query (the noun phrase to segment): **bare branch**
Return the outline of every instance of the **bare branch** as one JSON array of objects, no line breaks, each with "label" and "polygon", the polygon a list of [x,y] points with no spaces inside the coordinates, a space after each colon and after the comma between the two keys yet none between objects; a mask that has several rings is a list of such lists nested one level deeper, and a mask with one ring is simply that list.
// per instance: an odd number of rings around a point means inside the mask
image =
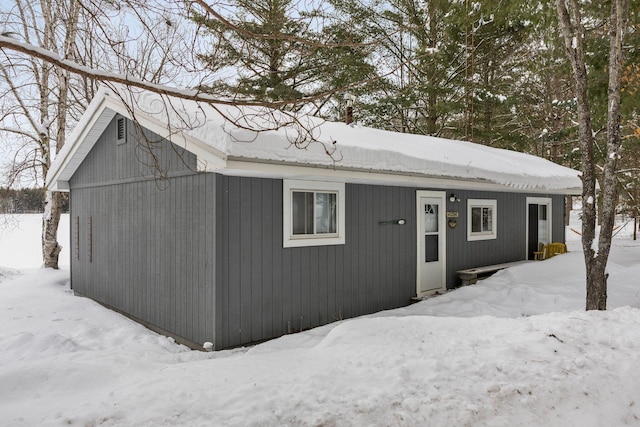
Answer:
[{"label": "bare branch", "polygon": [[[288,105],[310,102],[361,84],[361,82],[336,89],[321,92],[308,97],[292,100],[265,102],[256,102],[238,98],[226,99],[213,96],[201,90],[181,90],[167,86],[148,82],[129,76],[92,69],[79,64],[71,60],[63,59],[56,53],[0,35],[0,49],[8,49],[25,54],[31,57],[38,58],[51,64],[84,77],[91,78],[103,82],[116,83],[148,90],[157,93],[182,99],[233,106],[239,105],[277,108]],[[373,77],[371,81],[378,79]]]}]

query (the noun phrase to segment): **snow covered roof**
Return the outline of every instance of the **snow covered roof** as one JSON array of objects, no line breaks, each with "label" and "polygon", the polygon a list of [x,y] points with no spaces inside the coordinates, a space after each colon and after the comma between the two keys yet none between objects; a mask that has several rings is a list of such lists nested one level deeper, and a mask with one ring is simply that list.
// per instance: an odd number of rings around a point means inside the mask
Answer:
[{"label": "snow covered roof", "polygon": [[[374,183],[456,189],[482,189],[504,191],[524,191],[536,193],[580,194],[581,183],[578,171],[558,165],[536,156],[466,142],[427,136],[397,133],[360,126],[326,121],[308,116],[289,117],[263,107],[239,107],[199,103],[140,90],[115,92],[102,88],[93,100],[51,168],[47,179],[51,189],[68,190],[68,181],[112,119],[117,114],[136,119],[143,126],[183,147],[198,157],[198,170],[219,172],[224,174]],[[300,148],[291,145],[305,135],[311,136],[314,141]],[[283,119],[292,122],[280,129],[264,131]],[[224,119],[224,115],[234,118],[234,124]]]}]

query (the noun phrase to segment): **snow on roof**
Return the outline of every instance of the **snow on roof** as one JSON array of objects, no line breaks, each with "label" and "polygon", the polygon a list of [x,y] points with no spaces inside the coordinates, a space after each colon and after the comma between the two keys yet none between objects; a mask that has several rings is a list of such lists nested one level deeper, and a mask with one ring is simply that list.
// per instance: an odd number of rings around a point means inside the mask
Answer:
[{"label": "snow on roof", "polygon": [[[578,171],[558,165],[536,156],[460,141],[420,135],[405,134],[346,124],[326,121],[311,116],[290,116],[262,107],[241,107],[205,104],[140,90],[122,90],[117,94],[103,88],[91,104],[71,138],[58,157],[66,158],[67,167],[75,169],[81,160],[69,161],[75,146],[83,143],[89,123],[85,116],[94,117],[101,105],[105,108],[118,109],[121,114],[131,116],[124,103],[130,105],[137,119],[144,118],[164,126],[166,135],[180,134],[189,140],[182,145],[189,150],[196,144],[200,150],[214,152],[223,162],[208,170],[228,169],[230,161],[304,166],[318,168],[404,175],[471,182],[485,182],[512,189],[540,192],[562,192],[578,194],[581,183]],[[304,148],[293,147],[292,142],[301,140],[305,136],[311,136],[314,142],[303,142]],[[60,166],[57,158],[50,179],[62,179],[58,170]],[[263,130],[283,121],[292,123],[277,130]],[[224,115],[235,119],[234,123],[224,119]],[[68,170],[64,176],[68,179],[70,175]],[[116,102],[103,103],[105,99]]]}]

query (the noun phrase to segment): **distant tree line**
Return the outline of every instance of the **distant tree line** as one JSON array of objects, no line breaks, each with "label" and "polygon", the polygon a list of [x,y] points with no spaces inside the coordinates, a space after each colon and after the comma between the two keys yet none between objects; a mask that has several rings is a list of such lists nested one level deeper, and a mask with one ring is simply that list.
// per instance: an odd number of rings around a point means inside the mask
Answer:
[{"label": "distant tree line", "polygon": [[[29,188],[13,189],[0,187],[0,214],[13,213],[40,213],[44,212],[44,196],[45,192],[44,188]],[[63,212],[68,212],[69,208],[68,197],[64,197]]]}]

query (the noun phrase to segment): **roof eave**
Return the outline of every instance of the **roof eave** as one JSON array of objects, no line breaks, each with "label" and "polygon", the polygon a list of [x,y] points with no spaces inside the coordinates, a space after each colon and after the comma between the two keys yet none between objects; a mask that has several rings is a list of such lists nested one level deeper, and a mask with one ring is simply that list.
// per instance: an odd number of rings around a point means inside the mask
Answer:
[{"label": "roof eave", "polygon": [[226,169],[217,172],[227,175],[249,176],[297,179],[324,180],[397,186],[412,186],[459,190],[487,190],[505,192],[515,192],[535,194],[570,195],[579,195],[582,191],[581,187],[569,187],[553,188],[538,186],[512,186],[477,178],[472,180],[458,177],[452,177],[417,173],[351,168],[338,165],[323,165],[276,161],[269,161],[228,156]]}]

